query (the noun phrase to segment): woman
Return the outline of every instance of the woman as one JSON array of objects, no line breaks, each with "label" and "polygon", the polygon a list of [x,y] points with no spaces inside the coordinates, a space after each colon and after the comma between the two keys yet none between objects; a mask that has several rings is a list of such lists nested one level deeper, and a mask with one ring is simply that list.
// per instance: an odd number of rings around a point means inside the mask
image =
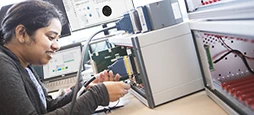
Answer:
[{"label": "woman", "polygon": [[[64,115],[69,113],[71,106],[72,92],[61,98],[53,99],[48,94],[38,78],[38,76],[34,71],[30,64],[39,65],[47,64],[53,57],[54,52],[59,49],[59,45],[57,41],[61,32],[61,28],[63,21],[61,13],[52,5],[46,2],[34,0],[21,2],[15,5],[10,8],[7,13],[1,24],[0,35],[1,42],[0,51],[0,92],[0,113],[8,115],[24,115],[47,114],[53,114]],[[107,73],[105,70],[101,75],[101,77],[95,80],[96,85],[90,86],[85,93],[78,98],[73,109],[73,114],[79,114],[84,115],[93,113],[96,108],[100,105],[104,106],[108,105],[110,101],[115,101],[127,93],[130,86],[122,82],[116,81],[119,77],[113,78],[112,72]],[[108,76],[109,73],[110,78],[103,76]]]}]

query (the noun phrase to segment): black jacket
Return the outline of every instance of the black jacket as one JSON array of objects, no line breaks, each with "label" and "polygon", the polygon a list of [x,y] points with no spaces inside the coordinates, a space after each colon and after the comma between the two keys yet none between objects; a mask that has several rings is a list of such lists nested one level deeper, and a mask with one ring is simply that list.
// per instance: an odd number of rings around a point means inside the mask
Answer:
[{"label": "black jacket", "polygon": [[[24,67],[22,67],[16,55],[6,48],[7,47],[0,46],[0,115],[34,115],[38,114],[65,115],[69,113],[71,104],[70,104],[72,96],[72,93],[59,98],[53,99],[48,94],[43,86],[44,85],[40,85],[43,87],[46,98],[47,104],[47,108],[46,110],[41,101],[38,93],[35,86]],[[92,114],[96,108],[100,105],[105,106],[109,104],[109,96],[106,88],[104,84],[99,84],[89,88],[76,102],[73,111],[76,114],[85,115]],[[31,67],[32,66],[28,66],[33,72],[39,83],[41,84],[40,80],[38,80],[39,77]]]}]

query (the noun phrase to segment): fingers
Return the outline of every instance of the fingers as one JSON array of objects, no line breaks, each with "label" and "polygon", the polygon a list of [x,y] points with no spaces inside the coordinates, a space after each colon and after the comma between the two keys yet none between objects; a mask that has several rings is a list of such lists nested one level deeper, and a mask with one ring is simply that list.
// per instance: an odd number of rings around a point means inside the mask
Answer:
[{"label": "fingers", "polygon": [[130,89],[130,85],[122,82],[122,92],[121,97],[122,97],[127,94],[129,89]]},{"label": "fingers", "polygon": [[123,83],[122,87],[123,85],[123,88],[127,90],[130,89],[130,85],[126,83],[122,82]]},{"label": "fingers", "polygon": [[118,97],[120,98],[124,96],[128,93],[128,90],[124,90],[123,88],[122,92]]},{"label": "fingers", "polygon": [[114,81],[119,81],[120,77],[119,73],[118,75],[117,73],[115,77],[114,76]]},{"label": "fingers", "polygon": [[107,81],[108,81],[108,74],[107,70],[105,70],[102,72],[103,80],[102,82]]},{"label": "fingers", "polygon": [[121,96],[122,97],[127,94],[129,89],[130,89],[130,85],[123,82],[121,82],[122,86],[121,89],[122,87],[121,91],[122,89]]},{"label": "fingers", "polygon": [[114,75],[112,71],[110,70],[111,71],[104,70],[103,73],[104,77],[104,81],[115,81],[119,79],[119,74],[118,77],[114,77]]},{"label": "fingers", "polygon": [[119,81],[120,77],[120,76],[121,75],[117,74],[114,76],[113,72],[110,70],[111,71],[105,70],[101,72],[97,75],[100,75],[91,83],[100,83],[106,81]]},{"label": "fingers", "polygon": [[105,79],[103,74],[101,72],[98,78],[97,78],[99,82],[103,82]]},{"label": "fingers", "polygon": [[104,83],[107,88],[111,103],[113,101],[115,101],[127,94],[129,89],[130,89],[130,85],[123,82],[117,82],[107,81],[109,82],[104,82]]},{"label": "fingers", "polygon": [[111,70],[107,73],[109,73],[108,77],[108,81],[114,81],[114,76],[112,71]]},{"label": "fingers", "polygon": [[108,71],[109,70],[105,70],[101,72],[99,77],[97,78],[99,82],[110,81],[119,81],[121,76],[118,74],[114,75],[112,70]]},{"label": "fingers", "polygon": [[122,92],[123,96],[127,94],[128,92],[129,91],[125,89],[124,88]]}]

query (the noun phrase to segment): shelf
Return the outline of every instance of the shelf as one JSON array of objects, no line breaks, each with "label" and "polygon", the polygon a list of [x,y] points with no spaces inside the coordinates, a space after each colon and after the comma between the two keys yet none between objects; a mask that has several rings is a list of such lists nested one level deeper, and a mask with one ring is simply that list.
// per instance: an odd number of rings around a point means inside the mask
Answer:
[{"label": "shelf", "polygon": [[254,27],[254,20],[238,20],[234,21],[190,21],[190,26],[191,30],[195,30],[204,31],[213,32],[229,34],[245,36],[250,37],[253,39],[254,39],[254,31],[253,33]]},{"label": "shelf", "polygon": [[220,20],[231,19],[229,20],[236,19],[254,19],[254,9],[253,4],[254,6],[254,0],[227,0],[225,1],[221,1],[217,3],[209,5],[199,7],[196,11],[193,12],[188,14],[189,15],[189,19],[197,19],[214,20]]}]

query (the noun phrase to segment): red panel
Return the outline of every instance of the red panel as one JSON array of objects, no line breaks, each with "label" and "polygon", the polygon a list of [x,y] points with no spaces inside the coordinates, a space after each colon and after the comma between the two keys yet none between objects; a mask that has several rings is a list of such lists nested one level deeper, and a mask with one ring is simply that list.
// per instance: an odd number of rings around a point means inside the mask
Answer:
[{"label": "red panel", "polygon": [[229,81],[224,82],[223,81],[221,85],[223,89],[226,89],[226,87],[239,82],[240,81],[247,81],[245,80],[253,79],[254,76],[249,76],[247,77],[241,78]]},{"label": "red panel", "polygon": [[[251,81],[245,84],[243,84],[239,86],[234,87],[230,89],[229,88],[229,92],[232,96],[233,94],[235,97],[237,92],[247,90],[254,89],[254,85],[253,80],[249,80]],[[247,92],[245,91],[245,93],[249,93]]]},{"label": "red panel", "polygon": [[[251,87],[241,90],[234,92],[234,96],[237,97],[241,96],[242,95],[250,92],[254,92],[254,87],[252,86]],[[254,84],[250,84],[252,85]]]},{"label": "red panel", "polygon": [[238,79],[236,83],[228,84],[230,85],[225,86],[225,90],[230,93],[235,90],[236,87],[239,87],[244,85],[253,83],[254,81],[254,77],[252,77],[248,79]]}]

